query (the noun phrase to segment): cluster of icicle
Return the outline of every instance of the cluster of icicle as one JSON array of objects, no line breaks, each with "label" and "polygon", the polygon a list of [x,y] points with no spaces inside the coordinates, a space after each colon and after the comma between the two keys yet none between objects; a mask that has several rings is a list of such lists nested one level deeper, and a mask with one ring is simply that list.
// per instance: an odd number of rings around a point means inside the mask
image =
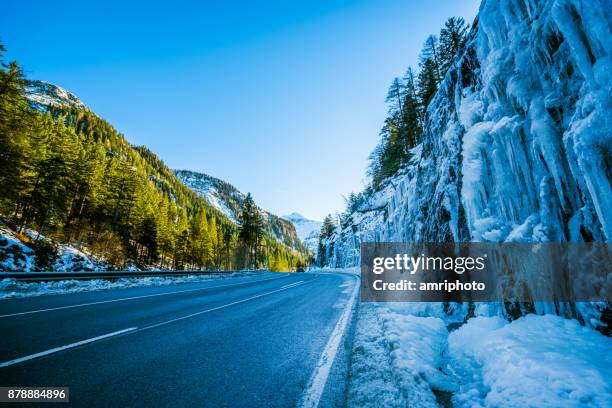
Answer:
[{"label": "cluster of icicle", "polygon": [[[608,0],[484,0],[474,24],[464,53],[449,71],[430,106],[422,143],[413,150],[410,163],[388,182],[386,187],[368,197],[343,228],[339,227],[328,243],[329,267],[346,267],[359,265],[359,243],[368,241],[399,242],[448,242],[452,241],[505,242],[610,242],[612,238],[612,25]],[[597,317],[597,305],[579,305],[578,310],[559,304],[535,304],[537,312],[576,315],[587,320]],[[530,278],[517,276],[518,283],[529,286]]]}]

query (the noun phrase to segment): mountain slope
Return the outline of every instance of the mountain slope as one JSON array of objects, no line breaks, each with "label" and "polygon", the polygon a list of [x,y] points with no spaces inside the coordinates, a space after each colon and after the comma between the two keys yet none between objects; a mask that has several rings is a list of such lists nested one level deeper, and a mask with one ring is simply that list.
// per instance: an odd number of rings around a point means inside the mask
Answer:
[{"label": "mountain slope", "polygon": [[[291,270],[304,265],[308,253],[288,221],[275,222],[278,217],[270,216],[270,226],[264,232],[261,249],[254,260],[248,248],[238,240],[236,225],[227,216],[183,184],[159,157],[145,147],[133,147],[114,127],[85,106],[77,97],[57,86],[41,81],[26,81],[19,71],[7,73],[3,63],[0,73],[5,80],[5,92],[0,97],[0,111],[6,120],[0,121],[0,133],[12,135],[0,139],[0,148],[4,159],[0,163],[0,185],[4,193],[0,197],[0,221],[19,238],[27,230],[38,231],[49,240],[24,240],[23,244],[50,255],[48,265],[53,265],[60,249],[66,245],[91,255],[110,267],[123,268],[134,265],[141,268],[174,269],[206,268],[213,269],[232,269],[249,267]],[[11,249],[1,244],[0,260],[5,259]]]},{"label": "mountain slope", "polygon": [[[612,125],[609,118],[612,107],[612,40],[610,10],[606,2],[573,0],[511,1],[484,0],[469,37],[465,51],[449,70],[428,108],[421,141],[412,151],[409,163],[392,176],[379,191],[367,191],[355,210],[345,214],[343,222],[326,244],[328,265],[345,267],[359,265],[359,243],[373,241],[392,242],[505,241],[510,242],[585,241],[610,241],[612,237]],[[535,305],[536,310],[542,313],[544,305]],[[584,312],[566,311],[570,315]],[[528,286],[531,282],[517,282]]]},{"label": "mountain slope", "polygon": [[188,170],[173,170],[174,174],[187,186],[214,207],[223,213],[236,224],[240,215],[242,205],[245,195],[230,184],[224,181],[206,174],[195,172]]},{"label": "mountain slope", "polygon": [[[243,202],[246,196],[232,185],[220,179],[201,173],[185,170],[174,170],[174,174],[187,186],[197,194],[208,202],[212,206],[227,216],[234,224],[238,224]],[[292,223],[265,210],[259,208],[264,218],[264,230],[273,236],[280,242],[301,252],[306,253],[307,249],[301,239]]]},{"label": "mountain slope", "polygon": [[294,211],[294,213],[281,217],[291,222],[294,226],[298,236],[316,257],[319,236],[322,224],[322,222],[320,221],[309,219]]}]

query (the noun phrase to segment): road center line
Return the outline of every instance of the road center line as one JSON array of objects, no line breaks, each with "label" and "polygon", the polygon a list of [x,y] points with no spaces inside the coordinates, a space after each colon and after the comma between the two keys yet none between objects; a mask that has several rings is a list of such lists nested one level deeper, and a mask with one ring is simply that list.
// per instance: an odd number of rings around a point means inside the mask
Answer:
[{"label": "road center line", "polygon": [[317,408],[321,398],[340,344],[351,317],[359,289],[359,281],[356,277],[353,291],[340,318],[337,323],[319,360],[307,387],[302,396],[299,407],[304,408]]},{"label": "road center line", "polygon": [[137,296],[115,299],[72,305],[63,306],[16,313],[0,315],[0,318],[4,318],[44,312],[74,308],[122,301],[138,299],[161,296],[183,293],[193,292],[228,287],[244,285],[254,283],[270,281],[284,278],[290,276],[285,274],[285,276],[246,282],[242,282],[233,284],[214,286],[209,287],[192,289],[170,292],[158,293],[154,294]]},{"label": "road center line", "polygon": [[282,286],[281,289],[288,288],[296,285],[300,283],[302,283],[305,281],[300,281],[290,284]]},{"label": "road center line", "polygon": [[[148,326],[138,329],[138,331],[141,331],[158,327],[174,322],[183,320],[200,315],[243,303],[279,292],[302,285],[308,282],[302,281],[300,281],[302,282],[294,285],[290,285],[268,292],[243,299],[219,306],[209,309],[197,312],[177,318],[166,321]],[[309,281],[309,282],[313,282],[316,278]]]},{"label": "road center line", "polygon": [[23,362],[51,354],[68,349],[74,348],[83,345],[107,338],[119,335],[125,333],[133,331],[137,329],[136,327],[129,328],[102,335],[92,338],[80,341],[63,346],[58,347],[54,348],[48,350],[12,360],[6,362],[0,363],[0,368],[6,367]]}]

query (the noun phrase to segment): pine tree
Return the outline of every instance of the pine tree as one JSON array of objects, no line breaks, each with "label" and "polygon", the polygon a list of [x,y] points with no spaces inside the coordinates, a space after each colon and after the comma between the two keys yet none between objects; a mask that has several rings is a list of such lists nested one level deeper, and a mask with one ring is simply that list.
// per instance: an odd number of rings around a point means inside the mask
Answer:
[{"label": "pine tree", "polygon": [[24,91],[25,83],[23,73],[15,61],[5,65],[3,58],[5,47],[0,42],[0,179],[0,189],[2,193],[0,197],[0,204],[7,205],[11,211],[17,209],[9,207],[19,200],[21,188],[21,177],[28,158],[28,145],[27,134],[30,129],[32,122],[27,101],[24,97]]},{"label": "pine tree", "polygon": [[219,242],[219,236],[218,225],[215,217],[212,217],[209,224],[209,238],[211,242],[211,262],[215,269],[219,269],[221,266],[221,248]]},{"label": "pine tree", "polygon": [[422,66],[427,60],[431,61],[432,70],[435,81],[437,85],[442,81],[441,64],[439,45],[438,37],[434,35],[429,35],[424,44],[419,57],[419,64]]},{"label": "pine tree", "polygon": [[396,115],[401,120],[403,117],[404,108],[403,110],[403,100],[405,96],[405,85],[400,79],[396,77],[392,82],[388,90],[387,96],[385,100],[389,107],[389,111],[392,116]]},{"label": "pine tree", "polygon": [[258,255],[257,251],[262,232],[262,221],[260,213],[252,198],[251,194],[248,193],[242,205],[242,212],[240,218],[239,240],[244,244],[247,250],[247,265],[253,267],[257,267]]},{"label": "pine tree", "polygon": [[328,237],[329,238],[332,236],[335,229],[335,224],[332,215],[328,214],[325,218],[322,225],[321,230],[319,237],[318,251],[318,255],[317,264],[320,266],[325,266],[327,262],[326,251]]},{"label": "pine tree", "polygon": [[191,235],[192,242],[191,246],[193,250],[192,258],[195,265],[200,269],[211,264],[213,251],[210,233],[207,219],[205,211],[201,210],[192,220]]},{"label": "pine tree", "polygon": [[437,91],[439,82],[438,81],[438,68],[433,59],[427,57],[421,64],[421,69],[418,75],[418,83],[417,85],[419,101],[420,106],[425,115],[428,106]]},{"label": "pine tree", "polygon": [[447,72],[457,56],[463,51],[467,38],[467,26],[464,19],[459,17],[450,17],[445,23],[444,27],[441,29],[439,39],[440,69],[443,75]]}]

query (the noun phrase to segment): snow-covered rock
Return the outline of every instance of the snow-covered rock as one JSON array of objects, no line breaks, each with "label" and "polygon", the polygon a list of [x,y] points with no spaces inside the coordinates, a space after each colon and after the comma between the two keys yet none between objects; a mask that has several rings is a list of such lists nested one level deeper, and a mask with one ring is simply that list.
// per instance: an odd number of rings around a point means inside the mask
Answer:
[{"label": "snow-covered rock", "polygon": [[88,109],[82,101],[73,94],[60,87],[45,81],[37,80],[28,80],[26,83],[26,90],[25,94],[27,99],[34,108],[44,112],[53,107],[71,107],[84,109]]},{"label": "snow-covered rock", "polygon": [[35,254],[33,249],[27,246],[19,239],[15,233],[3,225],[0,225],[0,271],[31,271],[35,269]]}]

